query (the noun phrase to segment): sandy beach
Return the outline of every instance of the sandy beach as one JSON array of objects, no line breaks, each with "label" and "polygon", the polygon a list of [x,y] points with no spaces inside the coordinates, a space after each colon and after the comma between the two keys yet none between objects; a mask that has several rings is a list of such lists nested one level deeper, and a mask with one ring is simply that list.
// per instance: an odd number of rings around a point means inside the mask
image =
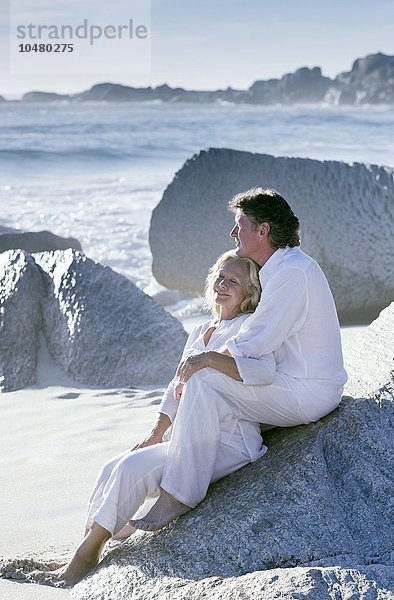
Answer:
[{"label": "sandy beach", "polygon": [[[99,468],[109,457],[132,446],[143,438],[150,426],[160,400],[160,390],[153,389],[141,390],[105,390],[76,387],[51,361],[46,350],[42,346],[38,371],[39,383],[31,388],[1,395],[1,411],[0,430],[1,458],[0,487],[2,494],[0,558],[45,561],[65,562],[80,539],[83,529],[86,500]],[[0,599],[13,599],[60,598],[68,595],[67,591],[48,587],[18,583],[0,579]],[[18,577],[16,568],[13,576]]]},{"label": "sandy beach", "polygon": [[[1,395],[0,448],[0,486],[2,493],[0,559],[22,561],[12,567],[14,581],[0,579],[0,598],[6,600],[25,600],[66,598],[71,594],[67,591],[46,586],[18,582],[18,566],[43,562],[66,562],[80,539],[83,529],[87,497],[100,467],[109,457],[130,447],[142,439],[153,421],[162,390],[158,388],[102,390],[75,385],[51,360],[44,344],[42,344],[38,372],[39,384],[30,388]],[[344,347],[361,328],[349,327],[342,330]],[[189,331],[195,321],[183,323]]]}]

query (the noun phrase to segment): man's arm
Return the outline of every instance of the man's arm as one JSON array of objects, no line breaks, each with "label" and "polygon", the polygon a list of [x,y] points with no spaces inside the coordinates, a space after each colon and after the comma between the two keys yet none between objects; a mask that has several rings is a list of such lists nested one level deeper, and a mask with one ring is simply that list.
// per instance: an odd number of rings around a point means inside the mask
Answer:
[{"label": "man's arm", "polygon": [[177,375],[182,383],[186,383],[194,373],[204,368],[212,368],[221,372],[238,381],[242,381],[236,363],[229,353],[224,354],[214,351],[206,351],[188,358],[178,367]]},{"label": "man's arm", "polygon": [[186,383],[194,373],[204,368],[212,368],[230,377],[235,380],[243,382],[247,385],[267,385],[272,383],[276,372],[276,365],[273,353],[263,356],[258,359],[248,358],[237,358],[236,360],[232,357],[227,349],[223,348],[218,351],[209,351],[190,357],[183,362],[177,373],[181,381]]},{"label": "man's arm", "polygon": [[228,350],[233,357],[252,358],[256,359],[274,352],[294,333],[299,330],[305,320],[308,308],[308,294],[306,277],[303,270],[293,267],[285,270],[272,277],[272,278],[263,289],[258,307],[250,317],[244,321],[238,334],[225,343]]}]

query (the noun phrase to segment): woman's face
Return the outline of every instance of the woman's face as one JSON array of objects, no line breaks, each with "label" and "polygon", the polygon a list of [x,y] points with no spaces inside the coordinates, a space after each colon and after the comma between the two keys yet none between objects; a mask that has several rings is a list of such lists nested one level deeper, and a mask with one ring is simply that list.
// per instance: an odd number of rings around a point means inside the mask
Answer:
[{"label": "woman's face", "polygon": [[218,272],[213,287],[215,294],[215,303],[223,309],[222,318],[230,318],[240,313],[240,305],[246,296],[249,282],[248,268],[246,263],[235,258],[227,260]]}]

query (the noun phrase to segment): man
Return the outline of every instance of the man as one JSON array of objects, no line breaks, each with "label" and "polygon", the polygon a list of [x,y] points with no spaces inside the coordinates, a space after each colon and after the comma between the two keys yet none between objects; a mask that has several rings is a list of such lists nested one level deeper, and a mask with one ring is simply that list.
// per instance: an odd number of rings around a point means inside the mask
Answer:
[{"label": "man", "polygon": [[[205,497],[211,478],[219,446],[224,436],[236,435],[239,421],[285,427],[316,421],[337,407],[347,378],[343,365],[339,324],[334,302],[326,279],[318,264],[299,249],[299,221],[284,198],[276,190],[255,188],[233,197],[229,207],[235,214],[235,225],[230,234],[235,239],[237,255],[252,259],[260,265],[261,299],[256,311],[244,322],[238,335],[230,340],[220,352],[204,352],[188,359],[178,368],[178,376],[185,385],[175,420],[163,473],[159,500],[144,518],[130,522],[133,526],[146,530],[156,530],[193,508]],[[272,383],[262,382],[258,359],[274,352],[276,368]],[[161,442],[162,431],[168,426],[168,417],[162,405],[157,425],[146,444]],[[262,454],[248,447],[247,438],[244,442],[243,455],[248,455],[248,463]]]}]

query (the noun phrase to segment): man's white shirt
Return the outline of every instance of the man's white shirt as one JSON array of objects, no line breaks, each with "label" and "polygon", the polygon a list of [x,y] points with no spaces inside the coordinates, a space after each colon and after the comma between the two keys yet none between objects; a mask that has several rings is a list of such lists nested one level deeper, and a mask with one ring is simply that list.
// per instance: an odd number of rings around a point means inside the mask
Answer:
[{"label": "man's white shirt", "polygon": [[340,330],[335,304],[326,277],[316,261],[296,247],[276,250],[260,271],[260,279],[262,290],[260,301],[254,313],[243,322],[239,332],[226,343],[227,348],[235,360],[241,377],[244,383],[250,385],[264,385],[264,381],[259,377],[259,361],[255,360],[273,352],[275,357],[277,371],[290,379],[299,379],[309,382],[332,384],[336,388],[343,386],[347,379],[343,364]]}]

